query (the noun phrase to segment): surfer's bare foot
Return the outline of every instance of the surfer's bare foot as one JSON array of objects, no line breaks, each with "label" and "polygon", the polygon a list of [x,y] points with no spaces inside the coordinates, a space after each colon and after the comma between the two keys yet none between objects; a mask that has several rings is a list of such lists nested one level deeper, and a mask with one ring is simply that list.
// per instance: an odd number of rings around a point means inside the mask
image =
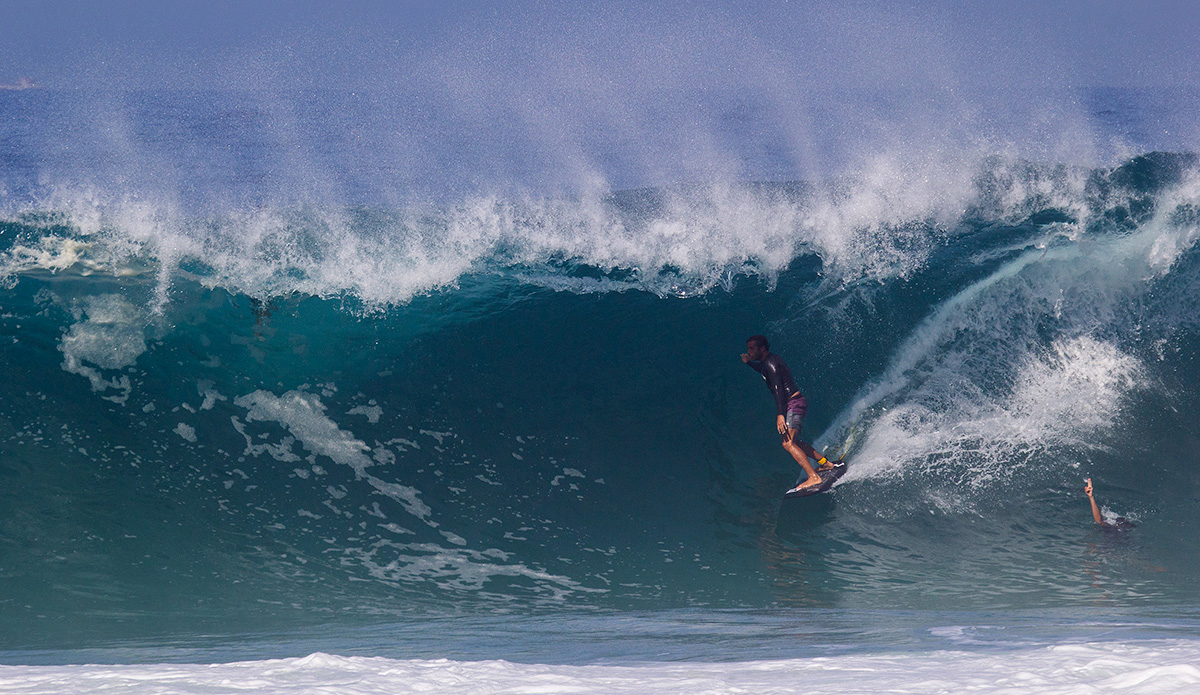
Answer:
[{"label": "surfer's bare foot", "polygon": [[819,486],[823,481],[818,477],[815,476],[789,490],[788,493],[796,492],[816,486]]},{"label": "surfer's bare foot", "polygon": [[817,470],[821,471],[825,471],[832,470],[835,466],[835,462],[827,462],[819,466]]}]

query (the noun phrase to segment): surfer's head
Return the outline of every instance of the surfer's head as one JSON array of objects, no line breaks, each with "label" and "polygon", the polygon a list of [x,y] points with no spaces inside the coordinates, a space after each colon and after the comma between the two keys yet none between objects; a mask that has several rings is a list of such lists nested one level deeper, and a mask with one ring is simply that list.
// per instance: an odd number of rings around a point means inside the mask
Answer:
[{"label": "surfer's head", "polygon": [[762,335],[754,335],[747,339],[746,343],[747,347],[747,351],[752,360],[761,360],[769,353],[769,344],[767,338]]}]

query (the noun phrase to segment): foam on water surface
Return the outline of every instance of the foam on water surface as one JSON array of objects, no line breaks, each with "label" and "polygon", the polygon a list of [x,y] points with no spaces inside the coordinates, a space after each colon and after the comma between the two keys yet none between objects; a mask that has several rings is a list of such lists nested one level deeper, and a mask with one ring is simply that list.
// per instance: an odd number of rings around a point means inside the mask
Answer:
[{"label": "foam on water surface", "polygon": [[1136,643],[1085,643],[991,652],[945,651],[844,656],[813,656],[808,658],[724,663],[683,662],[569,666],[501,661],[408,660],[373,657],[346,657],[317,652],[301,658],[206,664],[35,666],[0,666],[0,692],[69,695],[111,692],[116,689],[129,694],[162,693],[256,692],[262,694],[324,692],[367,694],[435,693],[480,694],[588,693],[597,695],[820,692],[829,694],[883,692],[905,695],[939,695],[953,691],[993,695],[1036,692],[1042,695],[1186,695],[1200,689],[1200,642],[1176,639]]}]

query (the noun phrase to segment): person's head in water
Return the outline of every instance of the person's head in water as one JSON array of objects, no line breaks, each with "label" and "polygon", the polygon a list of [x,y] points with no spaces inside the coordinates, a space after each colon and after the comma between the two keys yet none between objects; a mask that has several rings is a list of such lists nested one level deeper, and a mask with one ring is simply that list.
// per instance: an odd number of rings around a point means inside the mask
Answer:
[{"label": "person's head in water", "polygon": [[753,335],[747,339],[746,343],[747,347],[747,353],[752,361],[761,361],[769,352],[769,344],[767,338],[762,335]]},{"label": "person's head in water", "polygon": [[1116,517],[1114,521],[1110,522],[1104,519],[1098,506],[1094,498],[1092,481],[1090,477],[1085,480],[1085,493],[1089,499],[1094,522],[1103,528],[1110,529],[1126,530],[1133,528],[1136,524],[1124,517]]}]

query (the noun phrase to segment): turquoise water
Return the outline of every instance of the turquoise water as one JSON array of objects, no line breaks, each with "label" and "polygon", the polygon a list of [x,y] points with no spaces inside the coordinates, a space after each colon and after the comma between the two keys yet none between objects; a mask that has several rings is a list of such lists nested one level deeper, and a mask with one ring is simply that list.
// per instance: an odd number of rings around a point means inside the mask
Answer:
[{"label": "turquoise water", "polygon": [[[86,137],[80,158],[32,124],[38,117],[76,122],[78,105],[64,95],[0,95],[20,124],[5,141],[0,256],[0,647],[6,663],[241,661],[312,654],[564,664],[809,658],[811,648],[830,654],[1038,648],[1067,643],[1194,639],[1198,579],[1196,436],[1200,197],[1196,158],[1180,145],[1087,164],[997,152],[922,163],[887,161],[818,178],[600,190],[500,190],[384,195],[381,168],[348,166],[362,152],[331,137],[305,145],[328,153],[337,190],[278,184],[292,174],[272,129],[256,125],[254,106],[179,94],[137,101],[124,150]],[[850,441],[851,470],[829,495],[782,501],[797,472],[773,434],[769,394],[737,357],[752,333],[767,333],[810,399],[805,434],[829,452]],[[1129,94],[1096,93],[1098,120],[1134,139],[1145,115]],[[1082,486],[1090,476],[1107,515],[1133,518],[1135,529],[1110,533],[1093,526]],[[158,163],[144,171],[125,165],[150,151]]]}]

